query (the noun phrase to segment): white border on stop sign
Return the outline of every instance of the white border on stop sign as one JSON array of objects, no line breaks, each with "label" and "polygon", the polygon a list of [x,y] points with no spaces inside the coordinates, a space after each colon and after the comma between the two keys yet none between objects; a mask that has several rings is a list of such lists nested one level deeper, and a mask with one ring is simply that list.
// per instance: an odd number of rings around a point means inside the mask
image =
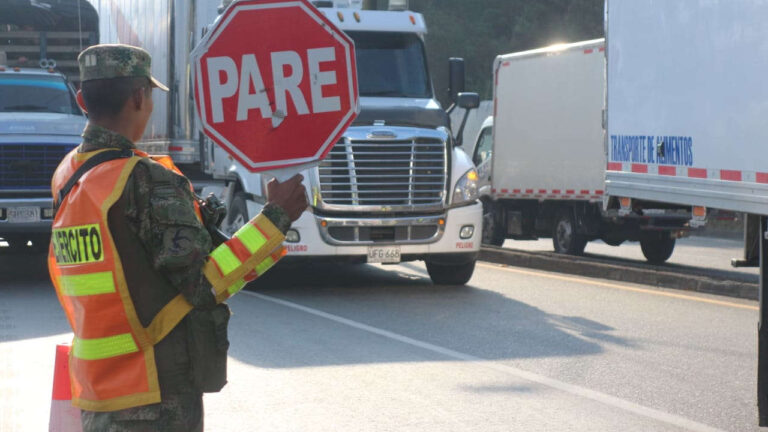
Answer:
[{"label": "white border on stop sign", "polygon": [[[201,76],[200,66],[202,57],[207,51],[206,46],[213,42],[220,35],[221,31],[238,13],[228,14],[225,22],[220,22],[230,8],[237,7],[240,1],[236,0],[215,20],[211,28],[192,51],[192,61],[193,85],[197,82],[197,90],[194,94],[202,99],[196,105],[202,128],[204,132],[209,132],[217,138],[227,150],[236,153],[239,157],[240,161],[249,160],[242,152],[215,130],[209,126],[207,127],[205,104],[203,97],[202,84],[196,77]],[[248,170],[253,172],[261,167],[273,165],[277,162],[282,164],[289,163],[299,164],[291,167],[267,170],[280,181],[284,181],[301,171],[312,167],[320,163],[323,159],[316,159],[321,153],[333,145],[335,140],[328,139],[313,156],[309,157],[260,163],[242,163]],[[360,110],[359,100],[357,89],[353,87],[354,66],[350,57],[350,52],[354,50],[354,41],[339,38],[337,33],[344,34],[343,31],[334,27],[337,32],[329,32],[345,47],[350,101],[350,107],[354,108],[344,116],[330,136],[332,138],[339,133],[339,129],[347,123],[350,116],[359,114]],[[288,1],[277,3],[268,3],[240,7],[243,11],[284,7],[299,7],[322,26],[327,28],[326,24],[301,1]],[[315,11],[323,16],[321,11]]]},{"label": "white border on stop sign", "polygon": [[307,164],[297,165],[284,168],[269,170],[262,172],[263,175],[268,176],[273,176],[277,181],[281,183],[289,179],[305,170],[312,168],[320,163],[320,161],[316,161]]}]

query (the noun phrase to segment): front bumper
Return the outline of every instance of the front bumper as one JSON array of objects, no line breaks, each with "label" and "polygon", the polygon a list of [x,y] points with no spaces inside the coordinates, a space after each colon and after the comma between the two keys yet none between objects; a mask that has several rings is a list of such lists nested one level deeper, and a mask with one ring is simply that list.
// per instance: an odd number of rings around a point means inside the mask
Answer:
[{"label": "front bumper", "polygon": [[[426,259],[431,256],[446,254],[460,256],[467,260],[475,259],[480,249],[482,230],[482,205],[478,202],[471,205],[450,209],[443,216],[390,218],[382,217],[378,219],[325,217],[306,212],[291,226],[300,234],[300,240],[296,243],[284,242],[290,257],[367,257],[369,246],[399,246],[403,261]],[[369,227],[393,227],[396,232],[395,239],[384,239],[371,233]],[[329,227],[357,227],[347,239],[329,236]],[[444,224],[433,237],[424,228],[443,218]],[[470,225],[474,231],[468,238],[461,238],[461,229]],[[426,233],[421,237],[413,233],[418,232]]]},{"label": "front bumper", "polygon": [[[7,235],[28,235],[33,236],[43,234],[49,234],[51,230],[52,220],[52,199],[48,198],[23,198],[6,198],[0,199],[0,237]],[[22,207],[39,208],[39,219],[35,221],[25,222],[21,223],[17,222],[10,222],[8,218],[9,209]]]}]

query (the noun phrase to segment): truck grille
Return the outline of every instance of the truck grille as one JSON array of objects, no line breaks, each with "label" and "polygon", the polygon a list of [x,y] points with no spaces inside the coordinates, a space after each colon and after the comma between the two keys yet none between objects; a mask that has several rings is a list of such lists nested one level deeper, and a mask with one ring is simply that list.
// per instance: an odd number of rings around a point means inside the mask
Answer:
[{"label": "truck grille", "polygon": [[49,189],[53,173],[64,156],[76,146],[74,145],[28,143],[22,144],[6,144],[0,143],[0,190],[35,189]]},{"label": "truck grille", "polygon": [[440,139],[426,138],[416,138],[408,140],[384,141],[342,140],[337,143],[319,167],[320,189],[322,202],[331,205],[354,206],[431,206],[440,205],[443,201],[446,182],[446,151],[444,143]]}]

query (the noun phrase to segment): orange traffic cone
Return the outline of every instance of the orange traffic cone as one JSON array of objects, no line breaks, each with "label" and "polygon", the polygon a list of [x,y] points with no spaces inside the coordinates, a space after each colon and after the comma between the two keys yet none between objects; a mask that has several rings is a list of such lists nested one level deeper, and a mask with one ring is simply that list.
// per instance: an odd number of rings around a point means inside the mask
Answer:
[{"label": "orange traffic cone", "polygon": [[82,432],[82,423],[79,409],[71,405],[71,389],[68,360],[71,347],[69,344],[58,344],[56,348],[52,397],[49,425],[49,432]]}]

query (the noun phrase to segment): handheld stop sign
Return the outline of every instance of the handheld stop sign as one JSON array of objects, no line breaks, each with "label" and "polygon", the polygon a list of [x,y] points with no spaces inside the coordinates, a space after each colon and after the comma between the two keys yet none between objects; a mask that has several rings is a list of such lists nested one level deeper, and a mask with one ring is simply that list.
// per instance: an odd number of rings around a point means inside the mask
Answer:
[{"label": "handheld stop sign", "polygon": [[354,42],[306,0],[239,0],[231,4],[192,53],[196,105],[205,134],[252,172],[268,171],[282,181],[322,160],[355,118],[359,110]]}]

